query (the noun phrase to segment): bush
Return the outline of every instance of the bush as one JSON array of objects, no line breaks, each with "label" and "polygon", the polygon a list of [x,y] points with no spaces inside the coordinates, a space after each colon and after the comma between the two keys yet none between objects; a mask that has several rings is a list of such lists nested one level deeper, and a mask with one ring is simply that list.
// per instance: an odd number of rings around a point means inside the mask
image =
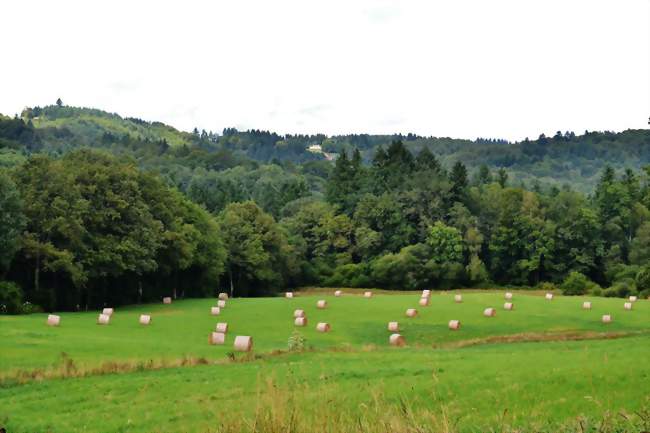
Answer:
[{"label": "bush", "polygon": [[347,265],[338,266],[335,270],[332,276],[325,280],[325,285],[328,286],[362,287],[370,287],[371,285],[369,276],[367,275],[368,271],[368,267],[364,264],[345,264]]},{"label": "bush", "polygon": [[599,285],[595,284],[594,284],[590,291],[590,294],[594,296],[599,296],[597,297],[603,296],[603,290]]},{"label": "bush", "polygon": [[562,284],[561,288],[563,295],[582,295],[586,294],[588,290],[593,284],[584,274],[577,272],[571,272],[566,278]]},{"label": "bush", "polygon": [[302,334],[295,330],[294,330],[288,340],[288,347],[289,351],[296,351],[300,352],[304,350],[306,344],[306,340]]},{"label": "bush", "polygon": [[636,293],[636,288],[633,280],[624,280],[615,282],[611,287],[604,291],[604,295],[607,297],[619,297],[623,298],[635,293]]},{"label": "bush", "polygon": [[23,312],[23,306],[22,302],[23,298],[23,292],[21,288],[13,282],[4,281],[0,283],[0,314],[18,314]]},{"label": "bush", "polygon": [[543,283],[539,284],[538,289],[539,290],[547,292],[551,292],[557,290],[557,287],[554,283],[550,282],[541,282]]}]

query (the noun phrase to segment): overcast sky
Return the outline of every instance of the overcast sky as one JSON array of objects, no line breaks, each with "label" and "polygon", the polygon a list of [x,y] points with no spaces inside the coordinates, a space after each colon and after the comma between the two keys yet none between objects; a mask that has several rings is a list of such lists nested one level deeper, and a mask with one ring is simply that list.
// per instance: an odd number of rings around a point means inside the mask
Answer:
[{"label": "overcast sky", "polygon": [[159,120],[186,131],[196,127],[220,131],[225,127],[268,129],[283,133],[373,133],[414,132],[423,135],[462,137],[499,137],[514,140],[562,130],[617,130],[646,127],[650,113],[650,0],[496,0],[396,1],[384,0],[126,1],[102,1],[32,0],[3,2],[0,14],[0,113],[15,114],[25,106],[46,105],[61,97],[67,105],[96,107],[123,115]]}]

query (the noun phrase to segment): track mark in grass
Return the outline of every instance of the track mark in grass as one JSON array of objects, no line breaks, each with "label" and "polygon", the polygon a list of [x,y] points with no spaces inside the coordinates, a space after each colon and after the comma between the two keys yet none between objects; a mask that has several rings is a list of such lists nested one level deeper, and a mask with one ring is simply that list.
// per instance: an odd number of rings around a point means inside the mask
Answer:
[{"label": "track mark in grass", "polygon": [[436,344],[432,347],[436,349],[448,349],[468,347],[487,344],[519,343],[526,342],[555,342],[570,341],[593,340],[602,340],[615,339],[646,335],[650,335],[648,331],[622,332],[583,332],[569,331],[571,332],[537,333],[522,333],[507,335],[493,336]]}]

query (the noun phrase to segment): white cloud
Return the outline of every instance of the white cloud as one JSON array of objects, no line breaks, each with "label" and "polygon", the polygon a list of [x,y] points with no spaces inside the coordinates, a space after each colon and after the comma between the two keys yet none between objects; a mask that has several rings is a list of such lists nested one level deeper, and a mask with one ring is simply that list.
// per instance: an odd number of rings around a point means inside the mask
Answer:
[{"label": "white cloud", "polygon": [[163,121],[183,129],[200,128],[219,130],[227,126],[276,130],[281,133],[414,132],[426,135],[465,137],[487,136],[515,139],[563,130],[616,130],[645,127],[650,111],[650,71],[649,2],[642,0],[577,0],[491,1],[469,0],[443,1],[336,0],[322,1],[124,1],[105,2],[36,0],[3,4],[0,31],[4,58],[0,68],[0,113],[13,114],[27,105],[46,105],[60,96],[66,104],[99,107],[123,115]]}]

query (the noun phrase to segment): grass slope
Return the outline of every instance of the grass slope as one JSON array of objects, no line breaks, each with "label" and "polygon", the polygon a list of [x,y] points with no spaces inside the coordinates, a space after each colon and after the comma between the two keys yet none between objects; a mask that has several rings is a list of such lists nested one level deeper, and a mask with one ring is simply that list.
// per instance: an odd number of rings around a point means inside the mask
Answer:
[{"label": "grass slope", "polygon": [[[417,293],[375,297],[370,299],[349,295],[341,298],[320,294],[292,299],[231,299],[220,317],[209,316],[210,300],[187,300],[168,305],[150,305],[118,309],[110,326],[95,326],[96,312],[62,314],[62,327],[50,329],[44,325],[45,315],[0,318],[0,371],[8,377],[19,369],[53,368],[60,364],[63,351],[80,371],[113,360],[177,359],[184,356],[205,357],[209,365],[136,371],[128,373],[52,379],[19,384],[7,380],[0,389],[0,421],[12,432],[291,431],[479,431],[523,429],[527,431],[558,431],[594,425],[601,430],[623,423],[623,431],[640,431],[638,416],[625,415],[649,407],[650,365],[642,360],[650,357],[650,302],[639,301],[632,312],[623,311],[623,300],[594,298],[591,312],[580,309],[583,298],[559,297],[549,303],[541,296],[515,294],[515,311],[502,311],[502,293],[464,293],[464,303],[454,304],[452,294],[434,294],[430,307],[419,307],[420,315],[412,320],[404,317],[405,308],[417,306]],[[311,323],[301,331],[310,346],[322,350],[255,357],[225,361],[235,334],[254,335],[256,354],[284,348],[293,329],[292,310],[304,307]],[[232,328],[225,347],[207,346],[207,334],[217,321],[227,321]],[[406,348],[387,348],[387,321],[398,320],[410,346]],[[517,334],[519,339],[553,336],[558,342],[463,345]],[[615,340],[562,341],[568,335],[592,336],[603,332],[639,334]],[[153,313],[153,325],[140,328],[136,317],[143,312]],[[332,323],[332,333],[322,335],[313,329],[319,320]],[[456,333],[446,329],[448,319],[461,319],[464,328]],[[484,318],[481,311],[488,305],[499,309],[496,318]],[[609,325],[600,324],[600,315],[612,312],[615,322]],[[329,300],[328,310],[316,310],[315,303],[320,297]]]},{"label": "grass slope", "polygon": [[127,134],[138,138],[156,141],[164,139],[171,146],[178,146],[191,143],[190,134],[176,129],[168,125],[158,122],[137,122],[127,118],[123,118],[119,115],[95,109],[76,107],[55,107],[51,106],[45,108],[42,115],[31,120],[36,128],[54,127],[58,128],[65,127],[71,131],[75,136],[84,137],[92,142],[99,141],[106,132],[110,133],[119,137]]}]

